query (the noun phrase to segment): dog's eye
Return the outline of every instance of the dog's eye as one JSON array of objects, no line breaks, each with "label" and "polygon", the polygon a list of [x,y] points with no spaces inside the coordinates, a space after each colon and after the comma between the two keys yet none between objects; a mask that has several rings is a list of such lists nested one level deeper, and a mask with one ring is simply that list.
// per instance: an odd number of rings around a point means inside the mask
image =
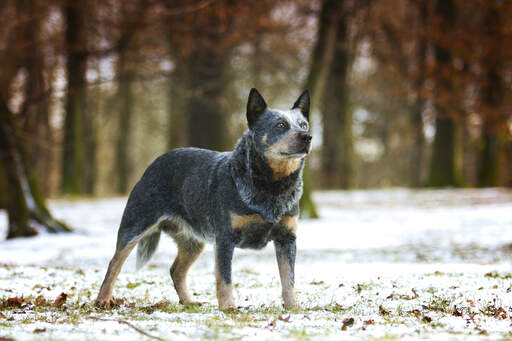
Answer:
[{"label": "dog's eye", "polygon": [[283,129],[287,128],[286,127],[286,124],[283,122],[279,122],[278,124],[277,122],[276,128]]},{"label": "dog's eye", "polygon": [[302,129],[307,130],[308,128],[308,124],[306,122],[302,121],[299,123],[299,125]]}]

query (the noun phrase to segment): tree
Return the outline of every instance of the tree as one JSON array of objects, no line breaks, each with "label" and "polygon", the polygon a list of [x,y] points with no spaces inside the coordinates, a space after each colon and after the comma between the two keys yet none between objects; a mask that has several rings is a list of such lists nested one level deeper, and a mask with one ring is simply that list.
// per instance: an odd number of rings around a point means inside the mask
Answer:
[{"label": "tree", "polygon": [[132,125],[135,96],[133,92],[133,85],[136,75],[136,65],[133,41],[138,30],[143,28],[146,11],[150,3],[147,1],[138,1],[131,4],[124,2],[121,3],[119,29],[120,33],[119,37],[114,46],[114,50],[117,55],[117,87],[116,102],[119,112],[117,137],[115,153],[115,167],[117,175],[117,193],[126,193],[128,190],[129,181],[132,171],[132,161],[130,157],[130,146],[133,126]]},{"label": "tree", "polygon": [[[305,82],[304,88],[310,91],[313,105],[318,105],[324,97],[324,89],[327,76],[330,72],[332,61],[334,57],[334,48],[337,38],[336,25],[340,13],[336,9],[336,1],[328,0],[323,0],[321,10],[318,19],[319,25],[315,43],[311,59],[308,76]],[[302,217],[315,218],[319,217],[315,204],[312,198],[312,186],[309,162],[307,162],[303,173],[304,185],[304,192],[300,202],[300,209]]]},{"label": "tree", "polygon": [[62,165],[61,192],[65,194],[79,195],[86,192],[91,193],[93,189],[94,159],[94,145],[92,135],[92,119],[87,107],[87,82],[86,77],[88,53],[86,18],[82,2],[66,0],[63,6],[64,16],[66,24],[65,34],[66,56],[66,69],[67,81]]},{"label": "tree", "polygon": [[436,18],[439,22],[439,29],[435,37],[434,48],[434,52],[436,64],[436,75],[434,79],[436,95],[437,100],[435,104],[437,112],[435,120],[435,135],[433,145],[432,158],[430,164],[430,170],[427,182],[427,186],[438,187],[454,186],[457,187],[462,185],[461,163],[460,156],[460,148],[458,139],[459,127],[456,119],[457,109],[457,104],[454,100],[452,95],[455,90],[453,82],[453,52],[449,45],[451,41],[448,37],[453,38],[453,33],[455,25],[456,5],[453,0],[437,0],[435,7]]},{"label": "tree", "polygon": [[[352,114],[349,107],[349,90],[348,79],[352,58],[348,36],[348,29],[347,16],[341,16],[336,22],[336,39],[332,64],[327,79],[325,89],[326,100],[322,102],[323,130],[322,169],[324,176],[324,185],[329,188],[339,188],[348,189],[354,187],[353,150],[352,121]],[[343,6],[343,2],[337,1],[338,6]],[[343,8],[338,8],[334,11],[341,11]]]},{"label": "tree", "polygon": [[0,98],[0,158],[2,161],[0,164],[0,188],[3,188],[5,192],[9,223],[7,239],[12,238],[28,236],[33,236],[39,232],[36,226],[40,226],[51,232],[63,232],[72,230],[67,226],[54,218],[47,209],[37,181],[32,173],[28,164],[25,149],[20,142],[19,133],[19,129],[12,113],[11,113],[4,100]]},{"label": "tree", "polygon": [[[32,25],[37,25],[39,18],[34,18],[33,3],[29,1],[17,2],[11,1],[0,8],[0,14],[11,20],[11,24],[2,28],[8,42],[7,47],[0,52],[0,61],[3,67],[0,72],[0,198],[3,205],[7,208],[9,223],[7,238],[35,235],[40,227],[52,232],[70,231],[69,227],[52,217],[45,204],[43,195],[33,170],[34,164],[29,158],[24,144],[25,140],[20,138],[20,129],[17,119],[21,114],[15,116],[8,106],[8,102],[13,92],[11,86],[18,73],[23,69],[27,69],[29,74],[27,87],[32,87],[36,83],[46,83],[41,79],[32,79],[42,76],[40,69],[34,66],[29,54],[41,55],[41,45],[37,44],[38,38],[38,32],[32,30]],[[30,104],[34,106],[41,105],[41,108],[34,108],[34,112],[42,112],[48,108],[43,100]],[[27,115],[27,105],[22,105],[23,114]],[[32,97],[26,97],[24,101],[31,101]],[[39,128],[36,123],[33,129],[38,130]],[[39,120],[38,124],[46,124]]]},{"label": "tree", "polygon": [[493,0],[486,3],[483,25],[483,33],[481,41],[483,53],[482,64],[484,80],[481,82],[480,109],[483,117],[482,132],[482,147],[477,181],[479,187],[494,187],[499,186],[501,181],[500,170],[502,159],[502,151],[503,139],[502,132],[506,117],[504,113],[504,91],[505,93],[503,78],[503,34],[502,13],[505,7],[502,3]]}]

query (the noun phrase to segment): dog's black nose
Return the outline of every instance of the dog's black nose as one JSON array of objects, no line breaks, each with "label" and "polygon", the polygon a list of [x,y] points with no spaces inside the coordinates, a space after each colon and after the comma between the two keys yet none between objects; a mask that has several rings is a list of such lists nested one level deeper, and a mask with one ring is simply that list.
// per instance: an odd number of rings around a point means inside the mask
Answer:
[{"label": "dog's black nose", "polygon": [[302,133],[301,136],[301,140],[306,143],[309,143],[312,139],[312,135],[308,133]]}]

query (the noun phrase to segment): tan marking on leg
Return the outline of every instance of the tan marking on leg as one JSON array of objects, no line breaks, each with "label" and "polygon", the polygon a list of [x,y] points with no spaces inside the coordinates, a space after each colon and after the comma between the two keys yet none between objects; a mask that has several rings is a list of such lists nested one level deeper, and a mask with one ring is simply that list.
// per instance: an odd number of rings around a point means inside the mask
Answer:
[{"label": "tan marking on leg", "polygon": [[298,307],[295,292],[290,276],[291,269],[287,257],[277,257],[279,271],[282,287],[282,295],[284,303],[284,307],[287,309],[294,309]]},{"label": "tan marking on leg", "polygon": [[197,259],[204,250],[204,243],[194,242],[188,242],[190,243],[178,245],[178,253],[174,262],[170,270],[171,276],[181,304],[200,304],[192,299],[187,289],[186,276],[191,266]]},{"label": "tan marking on leg", "polygon": [[232,229],[237,229],[242,228],[252,223],[265,223],[264,219],[259,215],[258,214],[244,215],[238,215],[234,213],[230,213],[230,216]]},{"label": "tan marking on leg", "polygon": [[296,232],[298,224],[298,217],[296,216],[285,216],[281,219],[281,223],[290,231],[294,233]]},{"label": "tan marking on leg", "polygon": [[222,277],[217,265],[216,265],[215,269],[216,283],[216,292],[219,306],[219,310],[227,310],[236,308],[234,303],[233,294],[232,283],[227,284]]},{"label": "tan marking on leg", "polygon": [[121,250],[117,250],[109,264],[108,269],[101,287],[98,295],[95,302],[95,306],[102,308],[108,308],[112,306],[114,302],[112,295],[114,284],[120,272],[122,266],[124,262],[132,250],[136,243],[129,243],[125,248]]}]

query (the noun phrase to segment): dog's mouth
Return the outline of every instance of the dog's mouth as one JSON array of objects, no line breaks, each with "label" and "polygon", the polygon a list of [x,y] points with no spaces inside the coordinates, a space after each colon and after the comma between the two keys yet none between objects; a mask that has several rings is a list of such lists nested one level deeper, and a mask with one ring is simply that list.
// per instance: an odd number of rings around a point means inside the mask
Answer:
[{"label": "dog's mouth", "polygon": [[287,158],[302,158],[306,156],[310,151],[310,146],[306,146],[300,150],[292,152],[280,152],[280,155]]}]

